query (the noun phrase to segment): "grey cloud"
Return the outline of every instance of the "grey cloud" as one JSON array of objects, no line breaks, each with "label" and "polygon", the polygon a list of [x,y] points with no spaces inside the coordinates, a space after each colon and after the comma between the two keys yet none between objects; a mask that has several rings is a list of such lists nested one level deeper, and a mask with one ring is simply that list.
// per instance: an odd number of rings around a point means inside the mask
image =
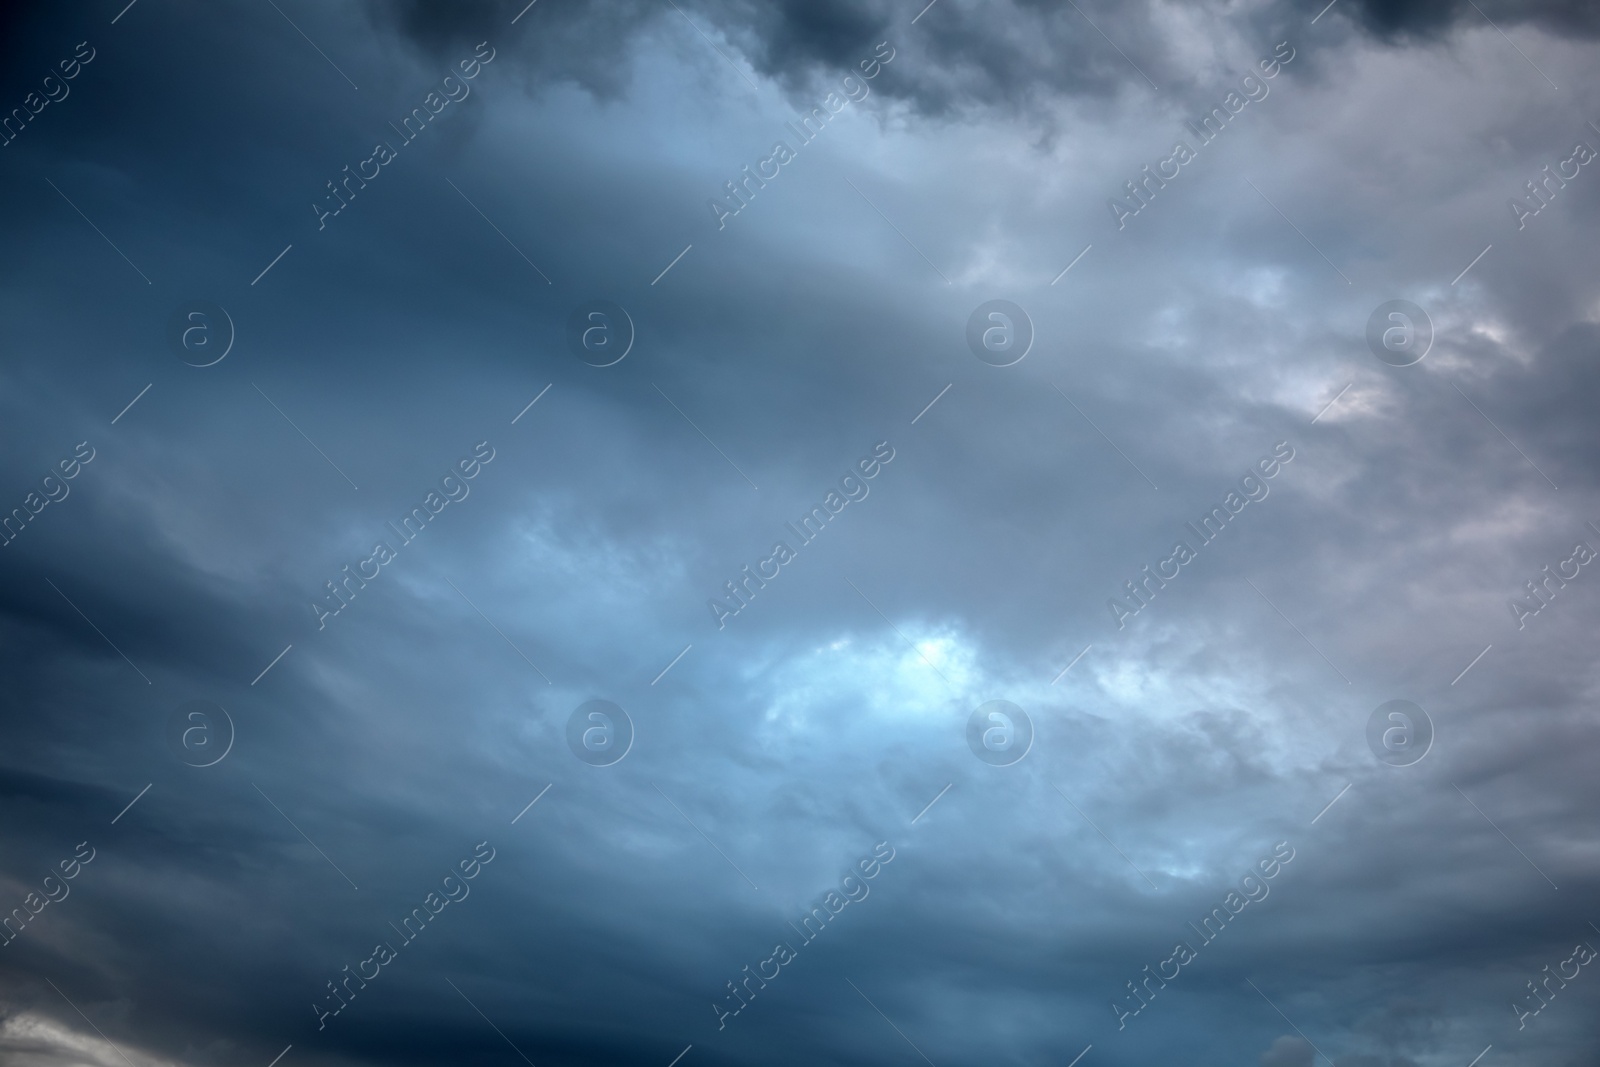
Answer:
[{"label": "grey cloud", "polygon": [[[670,5],[564,5],[439,7],[278,3],[316,47],[270,8],[138,5],[31,16],[5,50],[30,62],[92,34],[101,57],[9,147],[1,505],[18,505],[66,445],[90,437],[100,457],[0,555],[6,888],[87,837],[101,856],[0,958],[6,1015],[60,1026],[0,1037],[19,1060],[110,1059],[48,978],[133,1057],[222,1064],[404,1064],[533,1062],[695,1064],[918,1061],[897,1026],[936,1062],[1104,1062],[1307,1062],[1251,978],[1339,1063],[1469,1062],[1489,1042],[1536,1062],[1584,1062],[1596,1045],[1576,987],[1520,1033],[1505,1003],[1584,933],[1557,902],[1592,895],[1592,580],[1586,571],[1519,632],[1505,603],[1592,519],[1593,197],[1587,172],[1521,232],[1503,202],[1582,129],[1495,34],[1473,36],[1468,67],[1417,32],[1404,50],[1340,28],[1342,0],[1287,75],[1123,232],[1104,202],[1183,130],[1180,117],[1101,36],[1071,7],[921,5],[681,5],[764,86],[755,96]],[[1220,71],[1315,10],[1195,8],[1218,32],[1195,54],[1157,7],[1080,5],[1165,91],[1217,100]],[[704,201],[784,131],[767,83],[801,101],[885,37],[901,52],[873,91],[917,106],[841,114],[722,231]],[[500,49],[467,98],[319,231],[307,203],[481,39]],[[705,605],[881,439],[897,458],[723,630]],[[1105,605],[1281,439],[1297,458],[1123,630]],[[322,630],[308,606],[476,440],[498,458]],[[710,1005],[879,839],[896,861],[722,1031]],[[1107,1005],[1285,839],[1298,857],[1124,1032]],[[500,855],[323,1031],[310,1005],[481,839]],[[172,308],[197,295],[227,305],[240,328],[237,350],[212,369],[179,363],[161,335]],[[1403,295],[1435,314],[1437,348],[1412,369],[1379,364],[1362,338],[1372,308]],[[216,768],[185,767],[164,746],[166,715],[196,697],[228,707],[238,745]],[[566,317],[596,295],[628,307],[639,341],[623,363],[596,369],[566,350]],[[962,336],[971,309],[1000,296],[1029,309],[1037,346],[1014,368],[979,363]],[[980,763],[965,746],[971,708],[1003,696],[1034,717],[1036,748],[1011,769]],[[629,709],[637,747],[614,768],[583,764],[566,749],[567,716],[593,696]],[[1437,745],[1416,768],[1382,766],[1367,748],[1367,716],[1400,696],[1434,716]]]},{"label": "grey cloud", "polygon": [[1269,1049],[1260,1055],[1260,1067],[1309,1067],[1315,1058],[1315,1052],[1311,1045],[1301,1037],[1286,1034],[1275,1039]]}]

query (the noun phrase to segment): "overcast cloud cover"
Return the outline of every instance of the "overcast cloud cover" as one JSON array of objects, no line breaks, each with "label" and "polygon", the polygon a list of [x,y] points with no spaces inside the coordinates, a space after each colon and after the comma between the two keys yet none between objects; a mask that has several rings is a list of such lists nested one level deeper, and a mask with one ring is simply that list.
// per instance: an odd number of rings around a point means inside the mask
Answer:
[{"label": "overcast cloud cover", "polygon": [[1600,289],[1600,13],[1587,0],[1067,0],[461,0],[96,0],[6,6],[0,83],[4,357],[0,364],[0,708],[0,1064],[27,1067],[868,1064],[1261,1067],[1576,1067],[1600,1059],[1600,787],[1594,644],[1600,617]]}]

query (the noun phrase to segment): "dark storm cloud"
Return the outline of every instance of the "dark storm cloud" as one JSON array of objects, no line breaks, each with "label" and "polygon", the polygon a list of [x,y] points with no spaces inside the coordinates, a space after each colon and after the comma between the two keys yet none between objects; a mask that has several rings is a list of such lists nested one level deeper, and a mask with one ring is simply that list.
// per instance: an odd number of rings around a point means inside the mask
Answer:
[{"label": "dark storm cloud", "polygon": [[[936,1062],[1103,1062],[1309,1063],[1254,981],[1343,1066],[1471,1059],[1487,1043],[1540,1063],[1595,1047],[1578,985],[1519,1033],[1507,1003],[1584,932],[1553,900],[1593,898],[1592,572],[1584,572],[1519,632],[1505,604],[1592,519],[1592,173],[1519,232],[1502,202],[1583,128],[1572,112],[1471,97],[1523,62],[1496,37],[1469,76],[1438,77],[1438,53],[1329,34],[1320,81],[1289,75],[1124,233],[1103,203],[1182,127],[1160,108],[1078,116],[1073,137],[1048,142],[1008,104],[1067,92],[1104,105],[1122,86],[1184,85],[1173,49],[1187,31],[1154,6],[1082,5],[1128,60],[1069,7],[918,5],[682,5],[760,79],[801,100],[889,37],[901,51],[873,90],[945,115],[893,130],[848,112],[722,231],[704,201],[784,129],[767,87],[755,96],[670,5],[534,5],[399,7],[283,5],[314,46],[272,8],[141,4],[104,35],[116,10],[36,19],[9,50],[32,61],[92,35],[101,56],[9,147],[3,485],[10,507],[79,439],[101,454],[4,552],[5,851],[4,889],[20,902],[38,866],[87,837],[101,855],[0,957],[5,1009],[7,1055],[71,1062],[73,1040],[99,1041],[62,993],[130,1054],[204,1063],[393,1063],[533,1062],[705,1064],[917,1061],[897,1026]],[[720,631],[705,604],[881,439],[897,456],[801,556]],[[1105,604],[1281,439],[1296,460],[1123,631]],[[1123,1032],[1109,1007],[1280,840],[1299,850],[1279,881]],[[472,89],[320,229],[310,205],[484,39],[499,51]],[[309,608],[479,439],[497,458],[324,627]],[[711,1007],[879,840],[898,855],[724,1030]],[[323,1029],[313,1006],[481,840],[497,858]],[[1372,306],[1409,293],[1438,314],[1438,348],[1416,369],[1377,364],[1361,336]],[[229,306],[241,335],[230,359],[203,371],[177,362],[161,335],[173,306],[198,294]],[[1439,747],[1416,769],[1377,765],[1362,732],[1373,706],[1402,694],[1435,713]],[[978,363],[961,337],[970,309],[999,292],[1028,304],[1040,341],[1016,368]],[[1035,715],[1038,748],[1014,769],[980,764],[962,738],[972,706],[1004,694]],[[640,330],[636,352],[602,371],[565,350],[566,317],[596,293],[628,306]],[[183,766],[162,738],[173,707],[197,697],[227,706],[238,748],[214,769]],[[567,715],[595,695],[630,709],[637,748],[612,769],[581,764],[565,746]],[[1399,153],[1397,98],[1442,148]],[[1250,52],[1273,36],[1200,8]],[[1312,12],[1283,5],[1258,16],[1301,35]],[[1491,240],[1496,248],[1458,288],[1448,280]],[[1095,249],[1056,287],[1049,280],[1092,238]],[[1376,73],[1339,82],[1339,59]]]},{"label": "dark storm cloud", "polygon": [[[570,80],[595,92],[618,92],[619,62],[628,42],[639,33],[682,30],[698,43],[700,33],[720,34],[757,73],[776,80],[798,101],[825,75],[854,70],[880,39],[916,49],[921,65],[884,84],[881,91],[929,113],[1032,101],[1058,93],[1105,96],[1117,93],[1141,66],[1167,85],[1181,78],[1150,4],[1083,4],[1085,15],[1066,7],[1025,2],[968,8],[945,0],[908,29],[915,12],[904,4],[790,0],[776,4],[726,0],[678,5],[678,10],[633,2],[576,6],[544,0],[524,16],[540,27],[538,80]],[[373,19],[390,24],[431,55],[476,39],[516,14],[523,4],[501,0],[456,4],[411,0],[399,5],[373,4]],[[1116,18],[1122,40],[1109,44],[1091,25]],[[1138,57],[1132,61],[1117,53],[1118,46]]]},{"label": "dark storm cloud", "polygon": [[[525,15],[541,27],[539,81],[569,79],[595,92],[617,92],[618,60],[627,41],[641,32],[683,32],[696,43],[701,33],[719,34],[733,49],[734,57],[783,86],[797,104],[827,76],[855,70],[877,41],[886,39],[920,57],[879,86],[886,97],[905,100],[927,114],[1042,102],[1058,94],[1106,97],[1149,74],[1162,88],[1186,84],[1192,77],[1172,55],[1174,43],[1153,4],[1084,3],[1077,12],[1068,6],[1008,1],[1002,5],[964,6],[945,0],[920,17],[906,5],[883,2],[754,3],[732,0],[680,4],[674,9],[624,3],[572,7],[545,0]],[[456,5],[417,0],[401,5],[374,5],[373,18],[393,25],[416,44],[436,56],[447,43],[460,45],[514,14],[524,5],[500,0]],[[1109,40],[1095,28],[1115,18],[1119,35]]]},{"label": "dark storm cloud", "polygon": [[1584,0],[1534,0],[1530,2],[1502,0],[1475,5],[1459,0],[1351,0],[1346,6],[1355,10],[1357,20],[1365,30],[1388,41],[1405,35],[1436,36],[1454,26],[1480,23],[1487,18],[1503,26],[1530,25],[1555,33],[1593,36],[1600,33],[1600,12]]},{"label": "dark storm cloud", "polygon": [[[540,25],[536,81],[569,80],[601,95],[621,92],[620,63],[635,36],[684,20],[699,33],[719,33],[756,72],[780,82],[797,102],[827,73],[853,70],[872,42],[901,35],[897,47],[913,46],[920,60],[879,90],[930,115],[995,106],[1036,106],[1057,95],[1107,97],[1133,85],[1184,97],[1204,88],[1198,73],[1182,57],[1194,28],[1214,29],[1230,16],[1230,5],[1212,2],[1184,5],[1191,25],[1178,30],[1161,4],[1091,0],[1075,6],[1026,0],[974,5],[945,0],[926,10],[909,3],[784,0],[780,3],[714,0],[678,4],[676,9],[612,0],[582,6],[544,0],[524,15]],[[1328,17],[1354,22],[1363,32],[1390,44],[1438,38],[1455,29],[1526,25],[1563,35],[1593,36],[1600,32],[1600,14],[1585,0],[1500,1],[1474,7],[1462,0],[1348,0]],[[517,0],[405,0],[399,4],[371,3],[373,20],[390,25],[432,55],[482,39],[526,7]],[[1299,0],[1279,0],[1244,14],[1267,47],[1302,27],[1310,14]],[[908,22],[916,16],[916,43],[906,42]]]}]

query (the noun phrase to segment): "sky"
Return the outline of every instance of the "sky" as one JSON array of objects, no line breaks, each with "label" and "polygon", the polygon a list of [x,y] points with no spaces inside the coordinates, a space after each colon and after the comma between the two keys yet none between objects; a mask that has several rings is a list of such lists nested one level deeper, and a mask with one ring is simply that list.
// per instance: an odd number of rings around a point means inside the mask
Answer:
[{"label": "sky", "polygon": [[1578,1067],[1600,1056],[1600,774],[1593,636],[1600,621],[1600,249],[1600,11],[1578,0],[991,0],[332,0],[93,0],[5,7],[0,84],[3,352],[0,362],[0,1064],[10,1067],[1049,1065],[1056,1067]]}]

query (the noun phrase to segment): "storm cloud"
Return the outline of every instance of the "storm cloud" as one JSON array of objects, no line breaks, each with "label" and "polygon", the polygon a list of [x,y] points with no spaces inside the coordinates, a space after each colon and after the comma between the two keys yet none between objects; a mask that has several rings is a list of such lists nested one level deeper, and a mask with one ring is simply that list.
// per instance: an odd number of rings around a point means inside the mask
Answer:
[{"label": "storm cloud", "polygon": [[1600,501],[1596,14],[1585,4],[777,2],[102,3],[8,8],[2,98],[6,359],[0,363],[0,668],[6,744],[0,762],[0,1060],[25,1066],[872,1063],[1414,1067],[1590,1064],[1597,1052],[1597,735],[1592,635],[1600,617]]}]

